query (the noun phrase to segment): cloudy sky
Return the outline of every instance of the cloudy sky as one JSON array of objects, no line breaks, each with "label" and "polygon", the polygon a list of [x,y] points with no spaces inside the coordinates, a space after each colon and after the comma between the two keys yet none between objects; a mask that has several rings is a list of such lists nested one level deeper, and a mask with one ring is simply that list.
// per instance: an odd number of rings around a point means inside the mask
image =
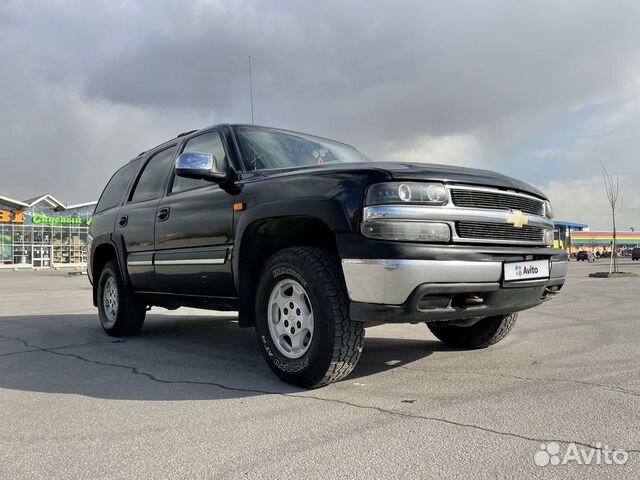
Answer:
[{"label": "cloudy sky", "polygon": [[640,225],[640,1],[384,1],[159,1],[109,1],[0,0],[0,195],[23,199],[47,192],[68,203],[95,200],[111,173],[129,158],[183,131],[221,122],[249,122],[247,57],[252,56],[256,122],[319,134],[352,143],[373,159],[444,163],[493,169],[528,181],[542,188],[553,200],[558,218],[588,223],[594,228],[609,228],[607,204],[603,194],[600,161],[621,178],[623,205],[620,212],[620,227]]}]

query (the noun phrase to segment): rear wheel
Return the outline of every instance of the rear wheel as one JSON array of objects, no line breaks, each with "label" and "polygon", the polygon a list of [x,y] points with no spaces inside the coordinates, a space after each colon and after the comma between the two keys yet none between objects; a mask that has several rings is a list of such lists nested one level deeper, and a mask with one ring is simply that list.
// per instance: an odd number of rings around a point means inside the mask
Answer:
[{"label": "rear wheel", "polygon": [[348,314],[348,297],[337,259],[328,252],[321,249],[308,247],[297,247],[283,250],[275,254],[266,262],[260,277],[257,294],[255,327],[259,345],[268,364],[274,373],[285,382],[302,387],[313,388],[323,386],[346,377],[353,369],[359,360],[364,340],[364,329],[361,323],[351,321]]},{"label": "rear wheel", "polygon": [[488,317],[484,318],[469,326],[461,326],[432,323],[428,323],[427,325],[431,332],[440,340],[447,345],[455,347],[472,349],[485,348],[498,342],[504,338],[512,329],[515,324],[518,314],[512,312],[511,314]]},{"label": "rear wheel", "polygon": [[99,317],[102,326],[106,333],[112,336],[118,337],[132,335],[138,332],[143,325],[146,313],[146,305],[125,288],[116,260],[112,260],[106,263],[101,272],[98,283],[97,294]]}]

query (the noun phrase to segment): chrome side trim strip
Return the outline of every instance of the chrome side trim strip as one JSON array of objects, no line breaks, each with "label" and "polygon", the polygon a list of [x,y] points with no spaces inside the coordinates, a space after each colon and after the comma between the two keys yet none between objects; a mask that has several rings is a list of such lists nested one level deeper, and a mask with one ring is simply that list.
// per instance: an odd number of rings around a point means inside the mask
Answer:
[{"label": "chrome side trim strip", "polygon": [[151,260],[145,260],[137,261],[127,260],[127,266],[152,266],[153,264]]},{"label": "chrome side trim strip", "polygon": [[154,265],[203,265],[220,264],[224,264],[226,260],[225,258],[217,258],[213,259],[193,259],[171,260],[156,260]]}]

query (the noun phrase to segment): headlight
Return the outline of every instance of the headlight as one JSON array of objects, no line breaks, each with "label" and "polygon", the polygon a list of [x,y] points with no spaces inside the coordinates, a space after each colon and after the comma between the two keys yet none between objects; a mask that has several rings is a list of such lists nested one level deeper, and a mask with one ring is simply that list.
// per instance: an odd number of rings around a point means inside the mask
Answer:
[{"label": "headlight", "polygon": [[554,217],[552,207],[550,201],[546,200],[544,204],[544,212],[546,217],[551,219]]},{"label": "headlight", "polygon": [[377,239],[393,241],[439,242],[449,242],[451,235],[450,229],[448,225],[443,223],[412,221],[376,220],[362,222],[361,231],[364,236]]},{"label": "headlight", "polygon": [[372,185],[367,192],[365,202],[366,205],[394,204],[403,203],[441,205],[447,202],[448,198],[447,191],[443,184],[439,183],[417,182],[389,182]]}]

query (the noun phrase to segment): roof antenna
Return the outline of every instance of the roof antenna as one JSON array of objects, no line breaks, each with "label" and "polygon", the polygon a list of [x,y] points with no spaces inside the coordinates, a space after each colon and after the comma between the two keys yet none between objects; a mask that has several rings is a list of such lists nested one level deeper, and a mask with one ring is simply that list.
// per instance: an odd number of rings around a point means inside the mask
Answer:
[{"label": "roof antenna", "polygon": [[248,58],[249,74],[250,100],[251,112],[251,123],[252,127],[251,132],[251,146],[253,153],[253,159],[252,164],[254,171],[256,168],[256,164],[257,156],[255,148],[255,133],[254,114],[253,97],[252,74],[252,70],[251,57],[249,54]]},{"label": "roof antenna", "polygon": [[251,56],[248,56],[249,72],[250,95],[251,117],[251,121],[253,127],[254,125],[254,116],[253,97],[252,76]]}]

